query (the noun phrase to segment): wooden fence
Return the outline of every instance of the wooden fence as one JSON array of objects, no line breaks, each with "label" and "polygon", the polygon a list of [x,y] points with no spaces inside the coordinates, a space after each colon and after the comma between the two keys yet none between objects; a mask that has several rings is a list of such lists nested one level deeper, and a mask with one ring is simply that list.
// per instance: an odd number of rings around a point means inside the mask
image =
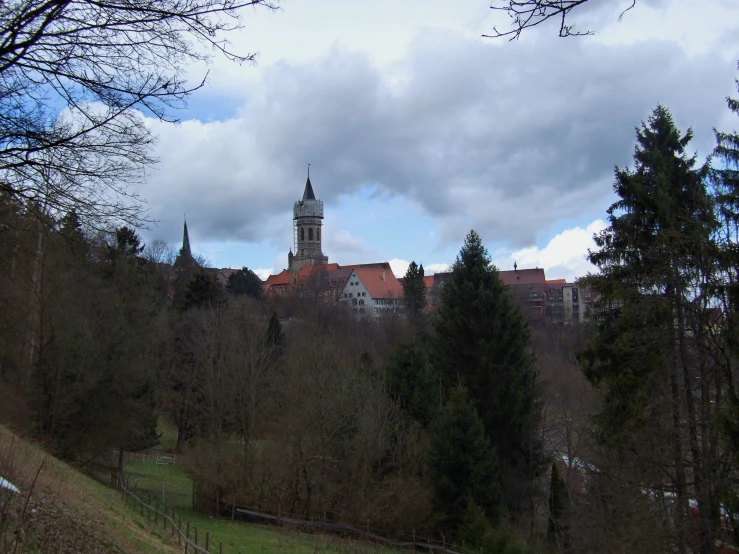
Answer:
[{"label": "wooden fence", "polygon": [[[269,514],[233,505],[229,506],[219,505],[217,516],[223,515],[232,520],[288,526],[300,531],[317,531],[329,534],[348,536],[387,547],[417,551],[444,554],[477,554],[478,551],[468,550],[462,543],[461,552],[448,549],[445,541],[430,540],[417,537],[414,530],[412,540],[404,541],[391,539],[371,532],[368,525],[366,530],[342,523],[327,521],[303,520],[283,516],[279,513]],[[203,544],[199,544],[200,539],[197,526],[191,526],[189,521],[182,522],[180,516],[176,514],[174,508],[167,506],[165,498],[161,511],[158,497],[152,504],[151,492],[147,492],[144,500],[144,491],[133,491],[129,484],[129,477],[124,474],[117,478],[117,485],[125,502],[129,504],[151,523],[153,518],[154,525],[161,525],[165,531],[169,523],[171,536],[177,535],[178,546],[184,546],[184,552],[211,554],[211,547],[216,545],[215,540],[211,541],[210,533],[206,531]],[[218,554],[223,554],[223,542],[218,542]]]}]

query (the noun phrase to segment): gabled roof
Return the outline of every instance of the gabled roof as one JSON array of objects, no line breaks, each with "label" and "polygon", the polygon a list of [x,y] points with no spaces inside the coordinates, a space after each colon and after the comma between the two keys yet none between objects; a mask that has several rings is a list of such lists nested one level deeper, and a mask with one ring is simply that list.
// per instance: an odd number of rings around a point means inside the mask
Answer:
[{"label": "gabled roof", "polygon": [[366,288],[372,298],[388,299],[393,298],[402,298],[403,294],[401,285],[393,273],[388,264],[388,269],[377,267],[367,268],[365,267],[353,268],[353,270]]},{"label": "gabled roof", "polygon": [[340,266],[336,263],[331,263],[329,264],[308,265],[301,268],[298,272],[296,277],[298,281],[302,281],[317,272],[322,271],[324,272],[329,271],[337,270]]},{"label": "gabled roof", "polygon": [[265,282],[265,286],[288,285],[290,282],[291,272],[285,269],[278,274],[274,275],[270,275]]},{"label": "gabled roof", "polygon": [[503,283],[509,286],[520,285],[537,285],[544,286],[546,281],[544,269],[540,268],[533,269],[523,269],[499,271],[500,278]]},{"label": "gabled roof", "polygon": [[389,262],[378,262],[374,263],[360,264],[355,264],[340,266],[343,268],[353,269],[362,268],[375,268],[384,269],[392,271],[391,267]]},{"label": "gabled roof", "polygon": [[427,290],[429,290],[433,287],[434,283],[434,275],[430,275],[428,276],[424,276],[423,280],[426,286]]}]

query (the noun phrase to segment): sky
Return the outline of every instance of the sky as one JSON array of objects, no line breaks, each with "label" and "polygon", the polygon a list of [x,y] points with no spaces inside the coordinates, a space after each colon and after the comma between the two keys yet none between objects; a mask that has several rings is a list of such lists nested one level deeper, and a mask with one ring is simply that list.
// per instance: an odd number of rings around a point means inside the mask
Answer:
[{"label": "sky", "polygon": [[618,17],[631,0],[591,0],[572,16],[577,29],[598,31],[594,36],[559,39],[557,23],[530,30],[517,41],[481,37],[494,29],[509,29],[508,17],[489,9],[489,0],[376,0],[362,3],[343,0],[280,0],[278,10],[248,9],[243,12],[243,28],[227,36],[238,53],[258,52],[257,63],[240,65],[215,56],[210,65],[194,65],[187,71],[190,82],[208,81],[176,115],[178,124],[146,119],[157,140],[154,154],[160,161],[138,190],[156,223],[141,232],[145,240],[159,238],[179,248],[185,213],[193,251],[204,256],[213,267],[249,267],[263,276],[285,269],[292,242],[292,206],[303,194],[308,163],[315,195],[324,202],[323,250],[331,262],[347,264],[389,261],[399,277],[413,259],[429,272],[445,270],[453,261],[471,228],[479,233],[499,269],[544,267],[547,277],[573,279],[595,269],[585,259],[594,234],[607,227],[606,210],[613,202],[613,168],[631,166],[637,127],[658,103],[669,107],[680,130],[694,129],[692,149],[702,161],[713,149],[713,128],[733,132],[739,125],[726,106],[726,96],[735,95],[739,38],[736,0],[638,0],[635,8]]}]

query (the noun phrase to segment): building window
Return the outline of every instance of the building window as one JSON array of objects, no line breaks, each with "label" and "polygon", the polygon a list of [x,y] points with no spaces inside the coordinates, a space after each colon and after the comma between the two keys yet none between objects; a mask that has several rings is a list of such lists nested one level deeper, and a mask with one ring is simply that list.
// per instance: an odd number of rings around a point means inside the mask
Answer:
[{"label": "building window", "polygon": [[535,291],[530,293],[530,297],[536,297],[538,296],[538,292]]},{"label": "building window", "polygon": [[305,235],[304,228],[301,227],[300,232],[300,239],[302,242],[305,238]]},{"label": "building window", "polygon": [[359,305],[364,305],[364,300],[360,300],[359,303]]},{"label": "building window", "polygon": [[366,292],[362,292],[362,296],[365,297],[366,296]]},{"label": "building window", "polygon": [[313,228],[309,228],[309,234],[308,232],[309,238],[309,240],[312,241],[313,239]]},{"label": "building window", "polygon": [[354,299],[352,300],[352,304],[356,306],[357,305],[357,301],[358,300]]}]

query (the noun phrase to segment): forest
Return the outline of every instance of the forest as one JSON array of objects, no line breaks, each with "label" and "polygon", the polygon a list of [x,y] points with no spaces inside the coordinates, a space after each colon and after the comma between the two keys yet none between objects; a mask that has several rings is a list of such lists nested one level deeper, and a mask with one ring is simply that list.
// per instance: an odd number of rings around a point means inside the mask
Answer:
[{"label": "forest", "polygon": [[599,270],[579,281],[598,294],[584,323],[529,325],[517,300],[501,281],[479,234],[470,230],[460,250],[436,310],[427,310],[423,270],[412,262],[403,281],[405,311],[375,320],[358,319],[339,304],[302,290],[277,304],[264,299],[255,276],[246,268],[232,275],[224,288],[184,247],[178,254],[160,240],[144,246],[135,230],[124,226],[108,232],[86,228],[74,209],[57,219],[8,195],[2,196],[0,402],[2,423],[40,441],[49,451],[93,474],[121,472],[124,454],[157,445],[161,418],[177,427],[177,448],[196,487],[198,506],[209,512],[217,501],[304,518],[321,518],[360,526],[367,522],[388,535],[414,532],[488,552],[629,550],[711,552],[738,541],[739,513],[736,460],[739,432],[739,399],[736,394],[737,197],[736,136],[717,133],[716,157],[702,164],[687,154],[692,132],[680,133],[668,109],[658,105],[637,130],[633,167],[615,170],[616,201],[608,211],[609,226],[594,238],[598,247],[588,257]]}]

